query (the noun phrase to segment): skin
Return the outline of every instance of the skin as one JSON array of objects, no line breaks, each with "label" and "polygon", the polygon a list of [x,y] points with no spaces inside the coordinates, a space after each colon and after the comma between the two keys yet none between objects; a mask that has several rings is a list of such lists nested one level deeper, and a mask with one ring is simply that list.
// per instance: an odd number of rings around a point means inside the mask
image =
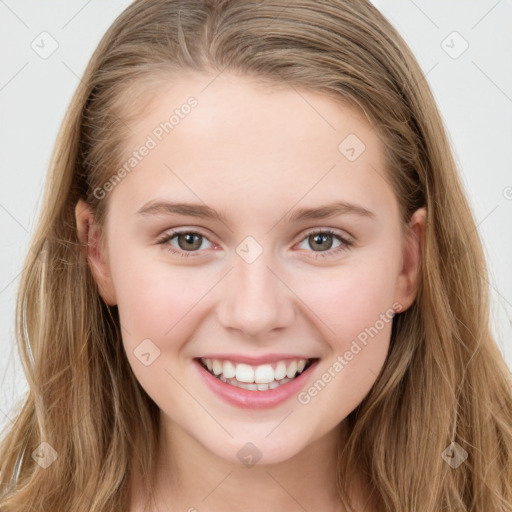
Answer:
[{"label": "skin", "polygon": [[[298,403],[297,395],[270,409],[254,410],[240,409],[221,400],[198,377],[192,359],[211,352],[257,355],[282,352],[321,358],[303,389],[307,390],[348,349],[355,338],[395,305],[404,312],[417,295],[419,258],[425,223],[424,210],[414,213],[407,232],[402,232],[397,200],[386,179],[381,142],[375,130],[360,113],[317,92],[296,90],[285,86],[273,89],[225,71],[212,82],[212,76],[187,74],[160,87],[141,119],[132,124],[126,154],[143,144],[148,134],[192,94],[199,103],[110,193],[105,246],[101,246],[92,211],[81,201],[75,207],[79,237],[87,244],[90,265],[104,301],[119,308],[126,356],[140,384],[161,409],[163,441],[154,477],[158,510],[196,510],[214,512],[238,506],[247,511],[343,510],[335,493],[336,446],[345,439],[345,419],[367,395],[384,363],[389,345],[392,322],[387,322],[359,353],[307,404]],[[224,214],[227,222],[174,214],[143,216],[136,212],[148,201],[156,198],[205,204]],[[375,217],[348,214],[289,223],[286,216],[300,207],[321,207],[334,200],[342,200],[369,209]],[[156,241],[172,229],[188,230],[206,237],[193,256],[181,257],[168,251],[168,246],[185,253],[183,237],[161,244]],[[367,147],[355,161],[349,161],[337,148],[348,134],[355,134]],[[315,246],[308,234],[328,227],[354,243],[335,253],[341,242],[335,237]],[[237,246],[250,235],[264,251],[250,264],[236,253]],[[161,353],[149,366],[143,365],[133,352],[148,337]],[[262,458],[251,468],[242,465],[236,454],[249,440],[258,448]],[[353,493],[359,510],[370,511],[362,481],[355,478]],[[141,510],[141,491],[134,477],[131,510]],[[314,258],[319,252],[331,256]]]}]

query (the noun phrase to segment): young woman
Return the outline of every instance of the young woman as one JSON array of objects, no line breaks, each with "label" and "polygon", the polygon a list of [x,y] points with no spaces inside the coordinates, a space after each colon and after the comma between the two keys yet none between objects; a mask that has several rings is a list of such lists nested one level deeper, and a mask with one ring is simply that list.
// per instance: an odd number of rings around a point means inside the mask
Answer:
[{"label": "young woman", "polygon": [[17,338],[30,390],[14,424],[5,432],[0,450],[0,511],[198,511],[241,510],[438,512],[442,510],[483,512],[512,510],[512,402],[510,373],[489,330],[486,273],[481,247],[436,104],[418,65],[404,41],[373,5],[359,0],[248,1],[137,0],[110,27],[90,61],[64,121],[53,156],[41,218],[25,263],[17,306]]}]

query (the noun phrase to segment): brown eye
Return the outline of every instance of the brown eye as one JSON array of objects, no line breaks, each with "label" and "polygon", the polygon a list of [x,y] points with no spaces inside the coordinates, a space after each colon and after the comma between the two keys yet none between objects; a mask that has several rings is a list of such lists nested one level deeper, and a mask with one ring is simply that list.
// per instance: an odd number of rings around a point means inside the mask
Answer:
[{"label": "brown eye", "polygon": [[318,258],[324,258],[337,256],[351,247],[353,243],[349,239],[327,228],[325,229],[318,229],[306,235],[300,243],[306,245],[300,248],[308,250],[306,252],[313,253],[311,257]]},{"label": "brown eye", "polygon": [[310,245],[313,249],[317,249],[321,251],[328,250],[332,247],[333,243],[333,235],[326,233],[317,233],[309,236],[308,241]]},{"label": "brown eye", "polygon": [[199,233],[191,231],[172,231],[164,235],[162,239],[158,240],[158,244],[162,245],[164,249],[173,254],[179,256],[187,257],[190,256],[199,256],[203,255],[205,247],[202,245],[205,241],[207,245],[209,241],[207,237]]},{"label": "brown eye", "polygon": [[193,233],[180,233],[175,235],[177,238],[179,248],[183,250],[190,251],[196,250],[201,247],[203,236]]}]

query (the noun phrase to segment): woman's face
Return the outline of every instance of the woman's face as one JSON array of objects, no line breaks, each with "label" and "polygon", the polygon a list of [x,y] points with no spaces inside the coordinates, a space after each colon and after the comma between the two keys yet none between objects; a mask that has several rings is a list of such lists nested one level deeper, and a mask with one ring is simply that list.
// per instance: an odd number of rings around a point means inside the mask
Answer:
[{"label": "woman's face", "polygon": [[[416,238],[401,235],[398,203],[385,177],[382,147],[375,130],[359,113],[317,93],[286,87],[271,89],[226,72],[216,78],[190,74],[161,87],[141,120],[131,125],[124,170],[96,193],[109,203],[104,256],[92,257],[94,271],[106,302],[118,305],[125,352],[138,381],[162,411],[165,427],[179,434],[181,442],[197,444],[230,461],[270,463],[284,461],[333,430],[366,397],[384,363],[389,345],[393,311],[405,311],[414,299],[418,254]],[[415,215],[412,228],[417,231],[422,219]]]}]

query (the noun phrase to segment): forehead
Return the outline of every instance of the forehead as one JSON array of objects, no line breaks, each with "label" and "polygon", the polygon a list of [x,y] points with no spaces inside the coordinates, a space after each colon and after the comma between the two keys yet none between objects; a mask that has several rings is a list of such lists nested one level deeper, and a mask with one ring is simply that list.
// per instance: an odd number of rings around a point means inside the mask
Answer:
[{"label": "forehead", "polygon": [[250,78],[222,73],[218,76],[189,74],[161,82],[148,93],[151,97],[143,113],[131,126],[130,136],[125,142],[125,177],[111,194],[111,201],[121,200],[134,211],[149,199],[167,194],[189,200],[235,204],[243,198],[239,205],[249,213],[258,199],[285,204],[297,202],[302,197],[306,200],[335,200],[346,194],[369,205],[392,192],[386,182],[381,142],[375,129],[359,111],[319,92],[295,88],[285,84],[273,88]]}]

